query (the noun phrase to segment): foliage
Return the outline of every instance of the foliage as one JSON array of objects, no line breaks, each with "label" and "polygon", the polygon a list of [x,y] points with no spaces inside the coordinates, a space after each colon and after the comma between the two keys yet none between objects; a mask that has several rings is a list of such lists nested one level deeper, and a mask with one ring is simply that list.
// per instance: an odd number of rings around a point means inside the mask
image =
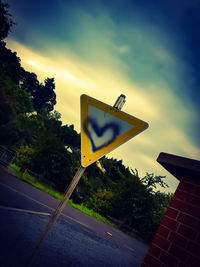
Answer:
[{"label": "foliage", "polygon": [[70,146],[75,148],[76,147],[80,147],[80,136],[74,129],[74,125],[69,125],[71,126],[65,125],[61,128],[61,135],[60,137],[62,141],[65,146]]},{"label": "foliage", "polygon": [[16,106],[15,97],[13,93],[12,86],[16,87],[15,86],[15,84],[13,84],[10,82],[8,81],[10,80],[9,77],[4,76],[0,71],[0,126],[9,122],[16,114],[16,109],[15,104]]},{"label": "foliage", "polygon": [[12,52],[11,50],[6,47],[6,43],[4,42],[0,42],[0,71],[1,75],[3,75],[9,77],[10,80],[18,86],[21,78],[21,74],[22,68],[20,63],[20,59],[21,58],[17,57],[16,52]]},{"label": "foliage", "polygon": [[52,135],[47,135],[43,141],[36,145],[36,152],[33,159],[31,163],[28,167],[30,167],[33,171],[42,175],[48,180],[54,183],[58,189],[62,190],[63,192],[73,177],[74,173],[74,167],[76,167],[76,160],[74,163],[70,154],[59,141],[56,137]]},{"label": "foliage", "polygon": [[152,172],[151,174],[147,173],[146,172],[146,176],[141,179],[141,182],[147,187],[153,189],[151,188],[156,188],[157,185],[159,185],[164,188],[169,186],[165,183],[162,179],[166,178],[166,176],[155,176]]},{"label": "foliage", "polygon": [[91,208],[97,212],[104,215],[108,215],[110,212],[112,208],[112,201],[114,194],[112,191],[108,191],[107,189],[101,190],[99,189],[96,193],[91,196],[87,202],[87,207],[90,208]]},{"label": "foliage", "polygon": [[49,111],[52,111],[56,102],[56,95],[54,91],[55,89],[55,85],[54,78],[47,78],[45,81],[45,85],[40,84],[36,87],[37,89],[32,93],[33,99],[33,103],[35,110],[39,111],[43,108],[45,108]]},{"label": "foliage", "polygon": [[18,166],[29,166],[32,160],[33,156],[35,152],[36,151],[32,148],[28,146],[21,146],[17,149],[16,150],[16,155],[17,153],[16,159],[15,161]]},{"label": "foliage", "polygon": [[74,201],[70,200],[69,199],[68,204],[71,205],[73,207],[78,209],[86,214],[99,220],[109,225],[114,227],[115,226],[114,223],[112,223],[106,218],[102,216],[98,213],[93,210],[88,208],[82,204],[80,205],[72,202]]},{"label": "foliage", "polygon": [[0,0],[0,41],[7,37],[9,32],[10,32],[12,25],[15,24],[11,17],[11,16],[8,11],[8,8],[10,6],[6,3],[4,3]]}]

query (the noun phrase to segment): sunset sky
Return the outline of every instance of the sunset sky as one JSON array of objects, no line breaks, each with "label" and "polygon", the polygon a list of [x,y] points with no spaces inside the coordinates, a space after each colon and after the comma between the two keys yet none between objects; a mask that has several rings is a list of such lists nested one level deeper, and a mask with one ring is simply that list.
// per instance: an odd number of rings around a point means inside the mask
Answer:
[{"label": "sunset sky", "polygon": [[119,0],[111,1],[107,0],[41,0],[30,1],[24,0],[6,0],[10,5],[10,12],[17,23],[13,28],[7,40],[7,46],[17,53],[24,68],[37,74],[38,78],[41,82],[47,77],[55,77],[57,101],[55,109],[61,113],[63,124],[74,124],[76,130],[80,132],[80,94],[86,94],[108,104],[113,105],[120,93],[126,95],[126,102],[122,110],[149,123],[149,128],[125,144],[108,154],[108,156],[123,160],[123,163],[131,168],[137,168],[141,177],[147,172],[159,175],[167,175],[167,182],[170,186],[169,191],[173,192],[179,182],[155,161],[161,151],[200,160],[200,140],[199,136],[200,124],[200,77],[199,73],[200,65],[200,0],[170,0],[166,1],[150,0],[137,1]]}]

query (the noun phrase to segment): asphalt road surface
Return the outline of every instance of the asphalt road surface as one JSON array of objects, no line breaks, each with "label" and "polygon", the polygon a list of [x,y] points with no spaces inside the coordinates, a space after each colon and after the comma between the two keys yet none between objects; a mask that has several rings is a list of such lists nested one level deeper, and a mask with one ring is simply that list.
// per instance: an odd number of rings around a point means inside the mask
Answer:
[{"label": "asphalt road surface", "polygon": [[[33,266],[84,266],[88,267],[109,266],[135,267],[140,266],[148,248],[146,244],[132,238],[118,230],[94,219],[71,207],[66,206],[62,214],[57,221],[42,246],[39,253],[36,258]],[[58,201],[37,189],[19,180],[0,169],[0,266],[26,266],[33,249],[49,219],[49,215],[57,205]]]}]

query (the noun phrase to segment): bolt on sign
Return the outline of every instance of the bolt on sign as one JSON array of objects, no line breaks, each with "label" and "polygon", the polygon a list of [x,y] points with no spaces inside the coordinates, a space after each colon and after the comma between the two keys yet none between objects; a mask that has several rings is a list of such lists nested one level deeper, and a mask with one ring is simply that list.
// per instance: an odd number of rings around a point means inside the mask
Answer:
[{"label": "bolt on sign", "polygon": [[94,162],[130,139],[143,131],[148,128],[148,123],[145,122],[111,106],[101,102],[100,101],[86,95],[81,95],[81,164],[84,168],[88,166]]}]

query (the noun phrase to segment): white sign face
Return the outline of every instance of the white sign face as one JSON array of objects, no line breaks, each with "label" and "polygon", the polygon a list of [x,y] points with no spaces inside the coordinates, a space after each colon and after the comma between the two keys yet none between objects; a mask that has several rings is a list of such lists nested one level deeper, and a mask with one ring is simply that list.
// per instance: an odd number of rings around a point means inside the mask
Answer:
[{"label": "white sign face", "polygon": [[88,105],[88,134],[90,142],[90,146],[89,150],[90,154],[91,154],[96,151],[109,144],[115,139],[119,136],[123,134],[134,127],[134,125],[129,124],[129,123],[118,118],[112,115],[94,107],[90,105]]},{"label": "white sign face", "polygon": [[145,122],[113,107],[99,101],[86,95],[82,95],[81,98],[81,163],[84,168],[88,166],[111,151],[141,132],[147,128],[148,128],[148,124]]}]

